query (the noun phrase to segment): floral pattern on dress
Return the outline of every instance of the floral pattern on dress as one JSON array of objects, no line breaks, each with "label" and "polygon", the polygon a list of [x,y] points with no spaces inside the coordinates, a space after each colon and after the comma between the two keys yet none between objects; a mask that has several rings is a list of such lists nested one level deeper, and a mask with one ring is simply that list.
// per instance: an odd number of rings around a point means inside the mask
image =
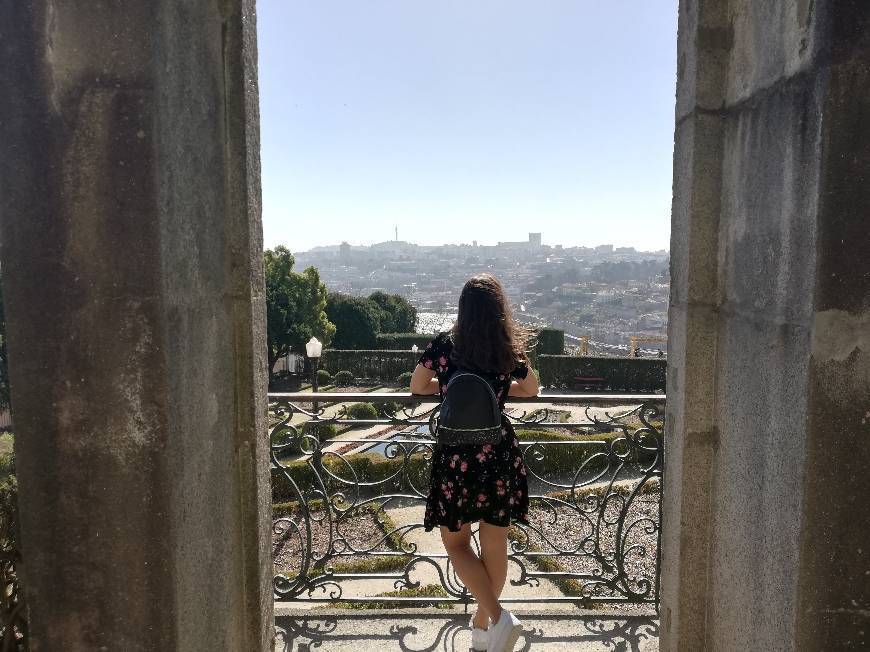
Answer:
[{"label": "floral pattern on dress", "polygon": [[[428,531],[439,526],[446,526],[452,531],[459,531],[463,524],[483,521],[498,526],[508,526],[512,520],[527,524],[528,500],[527,472],[520,447],[511,423],[503,416],[502,421],[502,437],[500,443],[477,446],[436,446],[433,455],[430,483],[423,526]],[[427,346],[418,362],[437,374],[442,399],[449,379],[458,369],[449,356],[454,345],[448,333],[440,333]],[[512,380],[525,378],[528,372],[527,365],[521,364],[509,374],[481,374],[498,383],[497,397],[503,410]]]}]

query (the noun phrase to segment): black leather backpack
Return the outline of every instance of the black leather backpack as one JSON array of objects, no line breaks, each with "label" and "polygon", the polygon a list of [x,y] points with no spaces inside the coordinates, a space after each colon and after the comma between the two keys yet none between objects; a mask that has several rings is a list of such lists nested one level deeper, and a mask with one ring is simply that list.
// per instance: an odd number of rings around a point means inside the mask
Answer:
[{"label": "black leather backpack", "polygon": [[436,418],[436,439],[439,444],[447,446],[496,444],[501,440],[502,414],[496,394],[490,382],[482,376],[467,370],[461,369],[450,378],[445,395]]}]

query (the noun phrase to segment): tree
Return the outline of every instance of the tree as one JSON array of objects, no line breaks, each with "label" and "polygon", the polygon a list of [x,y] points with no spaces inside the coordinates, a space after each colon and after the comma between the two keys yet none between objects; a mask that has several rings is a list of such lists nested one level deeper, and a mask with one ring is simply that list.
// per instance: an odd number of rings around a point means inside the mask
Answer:
[{"label": "tree", "polygon": [[335,324],[336,330],[333,345],[335,349],[376,349],[376,336],[380,331],[380,311],[374,302],[366,298],[359,298],[339,293],[329,293],[327,300],[326,311],[329,321]]},{"label": "tree", "polygon": [[321,283],[317,269],[311,266],[300,273],[291,271],[296,260],[286,247],[279,246],[272,250],[265,250],[264,258],[266,294],[268,365],[270,380],[274,377],[274,367],[277,361],[291,352],[304,353],[306,343],[312,336],[319,338],[326,346],[331,341],[336,329],[326,316],[327,288]]},{"label": "tree", "polygon": [[416,310],[407,299],[397,294],[388,294],[378,291],[368,297],[378,307],[380,320],[380,332],[385,333],[410,333],[415,332],[417,316]]}]

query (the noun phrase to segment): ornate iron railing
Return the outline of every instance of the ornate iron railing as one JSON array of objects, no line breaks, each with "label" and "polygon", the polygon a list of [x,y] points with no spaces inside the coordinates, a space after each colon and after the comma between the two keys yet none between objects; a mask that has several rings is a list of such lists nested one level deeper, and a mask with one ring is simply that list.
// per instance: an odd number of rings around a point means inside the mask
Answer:
[{"label": "ornate iron railing", "polygon": [[[270,393],[270,433],[274,499],[275,598],[280,601],[394,603],[419,606],[470,602],[470,596],[456,576],[443,551],[423,546],[423,517],[433,445],[432,429],[438,399],[393,393]],[[663,460],[664,395],[548,395],[508,401],[508,415],[518,433],[527,466],[531,499],[529,525],[517,524],[510,529],[509,585],[519,589],[547,584],[549,591],[535,591],[512,597],[507,590],[504,602],[657,603]],[[377,407],[358,407],[363,402]]]}]

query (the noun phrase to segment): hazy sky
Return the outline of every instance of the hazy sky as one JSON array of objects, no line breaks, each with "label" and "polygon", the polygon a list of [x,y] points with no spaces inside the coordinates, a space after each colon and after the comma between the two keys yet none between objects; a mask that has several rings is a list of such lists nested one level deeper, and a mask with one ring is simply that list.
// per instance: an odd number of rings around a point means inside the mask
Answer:
[{"label": "hazy sky", "polygon": [[676,66],[676,0],[258,0],[263,189],[263,221],[266,247],[283,244],[296,251],[324,244],[367,244],[392,239],[397,224],[400,239],[425,244],[525,240],[529,231],[542,231],[544,244],[587,245],[611,243],[650,249],[668,248]]}]

